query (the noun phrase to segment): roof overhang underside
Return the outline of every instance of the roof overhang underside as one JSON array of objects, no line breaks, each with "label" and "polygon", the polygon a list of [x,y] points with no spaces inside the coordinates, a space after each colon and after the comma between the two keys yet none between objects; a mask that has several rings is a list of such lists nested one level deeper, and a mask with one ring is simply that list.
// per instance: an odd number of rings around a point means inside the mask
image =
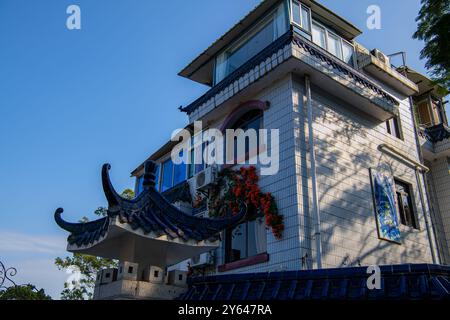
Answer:
[{"label": "roof overhang underside", "polygon": [[219,240],[211,241],[207,240],[201,241],[184,241],[178,238],[170,239],[165,235],[160,236],[153,234],[145,234],[140,230],[134,230],[126,223],[122,224],[118,219],[114,219],[109,226],[105,236],[91,244],[79,246],[75,244],[68,244],[67,250],[71,252],[84,254],[123,261],[137,262],[155,266],[166,267],[180,262],[192,257],[219,247]]},{"label": "roof overhang underside", "polygon": [[414,95],[419,96],[429,92],[437,97],[441,97],[445,96],[445,89],[432,81],[431,79],[424,75],[414,70],[409,67],[402,67],[397,70],[402,73],[406,72],[407,77],[418,86],[418,92]]}]

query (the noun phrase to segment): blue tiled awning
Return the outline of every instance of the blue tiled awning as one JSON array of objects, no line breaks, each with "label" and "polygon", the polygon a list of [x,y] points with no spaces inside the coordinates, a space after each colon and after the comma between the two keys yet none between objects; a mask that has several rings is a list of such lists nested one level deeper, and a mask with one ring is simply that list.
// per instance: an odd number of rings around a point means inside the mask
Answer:
[{"label": "blue tiled awning", "polygon": [[189,290],[179,299],[184,300],[202,300],[206,301],[219,300],[302,300],[307,299],[311,300],[332,299],[368,300],[389,299],[450,299],[450,267],[446,266],[423,264],[406,264],[402,265],[395,265],[381,266],[381,290],[368,290],[367,285],[367,280],[370,275],[367,271],[367,267],[356,267],[331,269],[261,273],[223,275],[192,278],[188,280]]}]

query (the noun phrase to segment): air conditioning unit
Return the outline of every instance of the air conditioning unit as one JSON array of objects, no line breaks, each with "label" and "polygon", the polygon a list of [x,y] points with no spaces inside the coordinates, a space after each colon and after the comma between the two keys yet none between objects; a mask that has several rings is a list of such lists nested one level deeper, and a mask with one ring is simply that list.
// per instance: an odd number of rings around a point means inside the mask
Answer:
[{"label": "air conditioning unit", "polygon": [[374,56],[383,63],[388,66],[390,66],[390,61],[389,57],[384,54],[384,53],[377,49],[375,49],[371,51],[371,54]]},{"label": "air conditioning unit", "polygon": [[203,253],[196,256],[190,259],[190,266],[193,267],[198,267],[203,266],[210,265],[214,264],[214,259],[213,255],[209,252],[205,253]]},{"label": "air conditioning unit", "polygon": [[194,177],[196,190],[202,190],[206,188],[215,182],[217,170],[217,166],[209,166],[202,171],[200,172]]}]

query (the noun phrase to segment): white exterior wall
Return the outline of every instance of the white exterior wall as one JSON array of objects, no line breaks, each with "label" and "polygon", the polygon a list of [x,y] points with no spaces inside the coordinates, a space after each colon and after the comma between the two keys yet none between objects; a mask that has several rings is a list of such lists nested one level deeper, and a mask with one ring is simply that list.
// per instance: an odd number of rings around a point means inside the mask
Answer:
[{"label": "white exterior wall", "polygon": [[[401,100],[400,111],[401,127],[404,141],[387,134],[385,123],[371,118],[318,88],[313,86],[313,99],[316,160],[321,217],[322,245],[322,265],[326,268],[356,265],[359,261],[362,265],[412,263],[432,263],[428,234],[414,168],[378,150],[379,145],[385,143],[397,148],[418,162],[418,157],[408,99]],[[315,243],[313,237],[314,220],[309,210],[312,195],[311,190],[307,118],[304,106],[304,87],[300,78],[290,75],[251,99],[270,101],[270,108],[264,112],[264,129],[280,129],[280,170],[277,175],[260,177],[261,190],[274,194],[280,212],[284,217],[285,230],[281,240],[276,240],[269,229],[267,232],[267,252],[270,258],[267,262],[228,271],[219,274],[291,270],[306,268],[315,268]],[[400,225],[402,244],[394,244],[378,238],[370,180],[369,167],[383,170],[412,185],[415,212],[418,216],[419,230]],[[217,251],[218,265],[223,263],[223,247]],[[307,265],[302,267],[302,257],[308,255]],[[425,211],[429,213],[425,199]]]},{"label": "white exterior wall", "polygon": [[429,174],[429,183],[431,191],[433,195],[432,199],[434,204],[434,209],[438,226],[437,227],[444,263],[449,264],[450,262],[450,250],[449,252],[450,244],[450,173],[448,159],[445,157],[435,160],[429,164],[431,170]]},{"label": "white exterior wall", "polygon": [[[268,262],[258,264],[228,271],[219,274],[274,271],[295,270],[300,269],[301,245],[299,238],[301,234],[301,222],[299,222],[297,185],[295,172],[294,147],[294,131],[292,93],[292,80],[290,74],[283,79],[273,84],[271,88],[265,90],[253,99],[270,102],[270,108],[264,112],[263,123],[265,129],[279,129],[280,143],[279,147],[280,155],[279,159],[280,165],[278,174],[270,176],[260,176],[259,185],[263,191],[272,193],[276,201],[280,213],[284,215],[285,229],[281,240],[275,240],[271,230],[267,230],[267,252],[269,256]],[[218,264],[224,263],[223,255],[224,248],[218,250]]]},{"label": "white exterior wall", "polygon": [[[396,147],[414,159],[418,159],[411,116],[407,99],[401,101],[400,116],[404,142],[387,134],[385,123],[371,119],[317,88],[313,87],[312,97],[313,101],[316,160],[321,218],[322,245],[323,249],[322,258],[324,267],[337,267],[354,264],[359,260],[361,265],[432,262],[428,236],[414,169],[378,150],[379,145],[385,143]],[[378,239],[370,179],[369,168],[375,168],[389,172],[413,186],[415,212],[418,216],[420,231],[404,226],[400,227],[404,243],[400,245]],[[299,181],[305,181],[309,175],[309,154],[308,156],[306,111],[303,107],[304,86],[296,80],[294,87],[294,106],[298,106],[299,123],[296,147],[297,176]],[[300,202],[299,211],[307,212],[309,203]],[[312,183],[308,180],[308,188],[303,187],[304,193],[310,193]],[[307,202],[310,198],[305,194],[299,198]],[[310,226],[314,226],[314,220],[310,219]],[[313,244],[311,257],[315,257]]]}]

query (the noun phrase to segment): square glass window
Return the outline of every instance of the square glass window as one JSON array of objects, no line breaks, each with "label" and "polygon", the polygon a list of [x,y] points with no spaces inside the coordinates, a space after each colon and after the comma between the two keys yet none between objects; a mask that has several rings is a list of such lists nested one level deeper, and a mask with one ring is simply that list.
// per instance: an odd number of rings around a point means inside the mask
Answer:
[{"label": "square glass window", "polygon": [[314,23],[312,25],[312,38],[314,43],[325,49],[326,49],[326,40],[325,29]]},{"label": "square glass window", "polygon": [[226,232],[225,245],[225,259],[226,263],[232,262],[244,259],[263,253],[267,251],[267,233],[263,218],[259,217],[256,219],[242,223],[233,229]]},{"label": "square glass window", "polygon": [[342,54],[341,39],[337,36],[331,33],[328,33],[328,51],[340,59],[342,59]]},{"label": "square glass window", "polygon": [[348,43],[344,41],[342,41],[343,45],[342,49],[343,53],[343,60],[348,64],[353,65],[353,56],[354,52],[353,50],[353,46]]},{"label": "square glass window", "polygon": [[418,229],[417,219],[414,211],[412,197],[411,186],[405,183],[395,180],[395,184],[397,200],[398,209],[399,209],[400,220],[401,224],[412,227]]},{"label": "square glass window", "polygon": [[235,228],[231,233],[232,240],[231,241],[231,261],[235,261],[246,258],[247,256],[247,227],[246,223],[243,223]]},{"label": "square glass window", "polygon": [[[173,184],[176,185],[186,180],[186,163],[184,162],[180,163],[182,164],[178,164],[174,165],[174,180]],[[181,150],[179,155],[181,159],[183,156],[183,150]]]},{"label": "square glass window", "polygon": [[399,139],[402,139],[399,122],[399,119],[396,117],[394,117],[386,121],[387,132],[391,135]]},{"label": "square glass window", "polygon": [[301,23],[302,28],[310,32],[311,32],[310,12],[310,10],[306,7],[302,5],[301,7],[301,11],[302,25]]},{"label": "square glass window", "polygon": [[143,190],[143,176],[142,176],[135,178],[137,179],[136,186],[136,195],[139,195]]},{"label": "square glass window", "polygon": [[292,13],[293,21],[299,25],[301,26],[301,15],[300,13],[301,9],[300,9],[301,7],[299,3],[295,1],[293,1],[292,6]]},{"label": "square glass window", "polygon": [[161,191],[163,192],[172,187],[173,185],[173,163],[171,159],[169,159],[163,163],[163,167],[162,174],[163,175],[162,180]]},{"label": "square glass window", "polygon": [[228,53],[227,74],[230,74],[272,42],[273,38],[273,19],[256,34],[245,43],[239,47]]},{"label": "square glass window", "polygon": [[262,21],[258,23],[242,37],[234,43],[223,52],[216,57],[214,83],[217,84],[265,48],[282,35],[288,30],[289,20],[288,22],[287,11],[284,2],[280,6],[271,13],[266,16]]}]

